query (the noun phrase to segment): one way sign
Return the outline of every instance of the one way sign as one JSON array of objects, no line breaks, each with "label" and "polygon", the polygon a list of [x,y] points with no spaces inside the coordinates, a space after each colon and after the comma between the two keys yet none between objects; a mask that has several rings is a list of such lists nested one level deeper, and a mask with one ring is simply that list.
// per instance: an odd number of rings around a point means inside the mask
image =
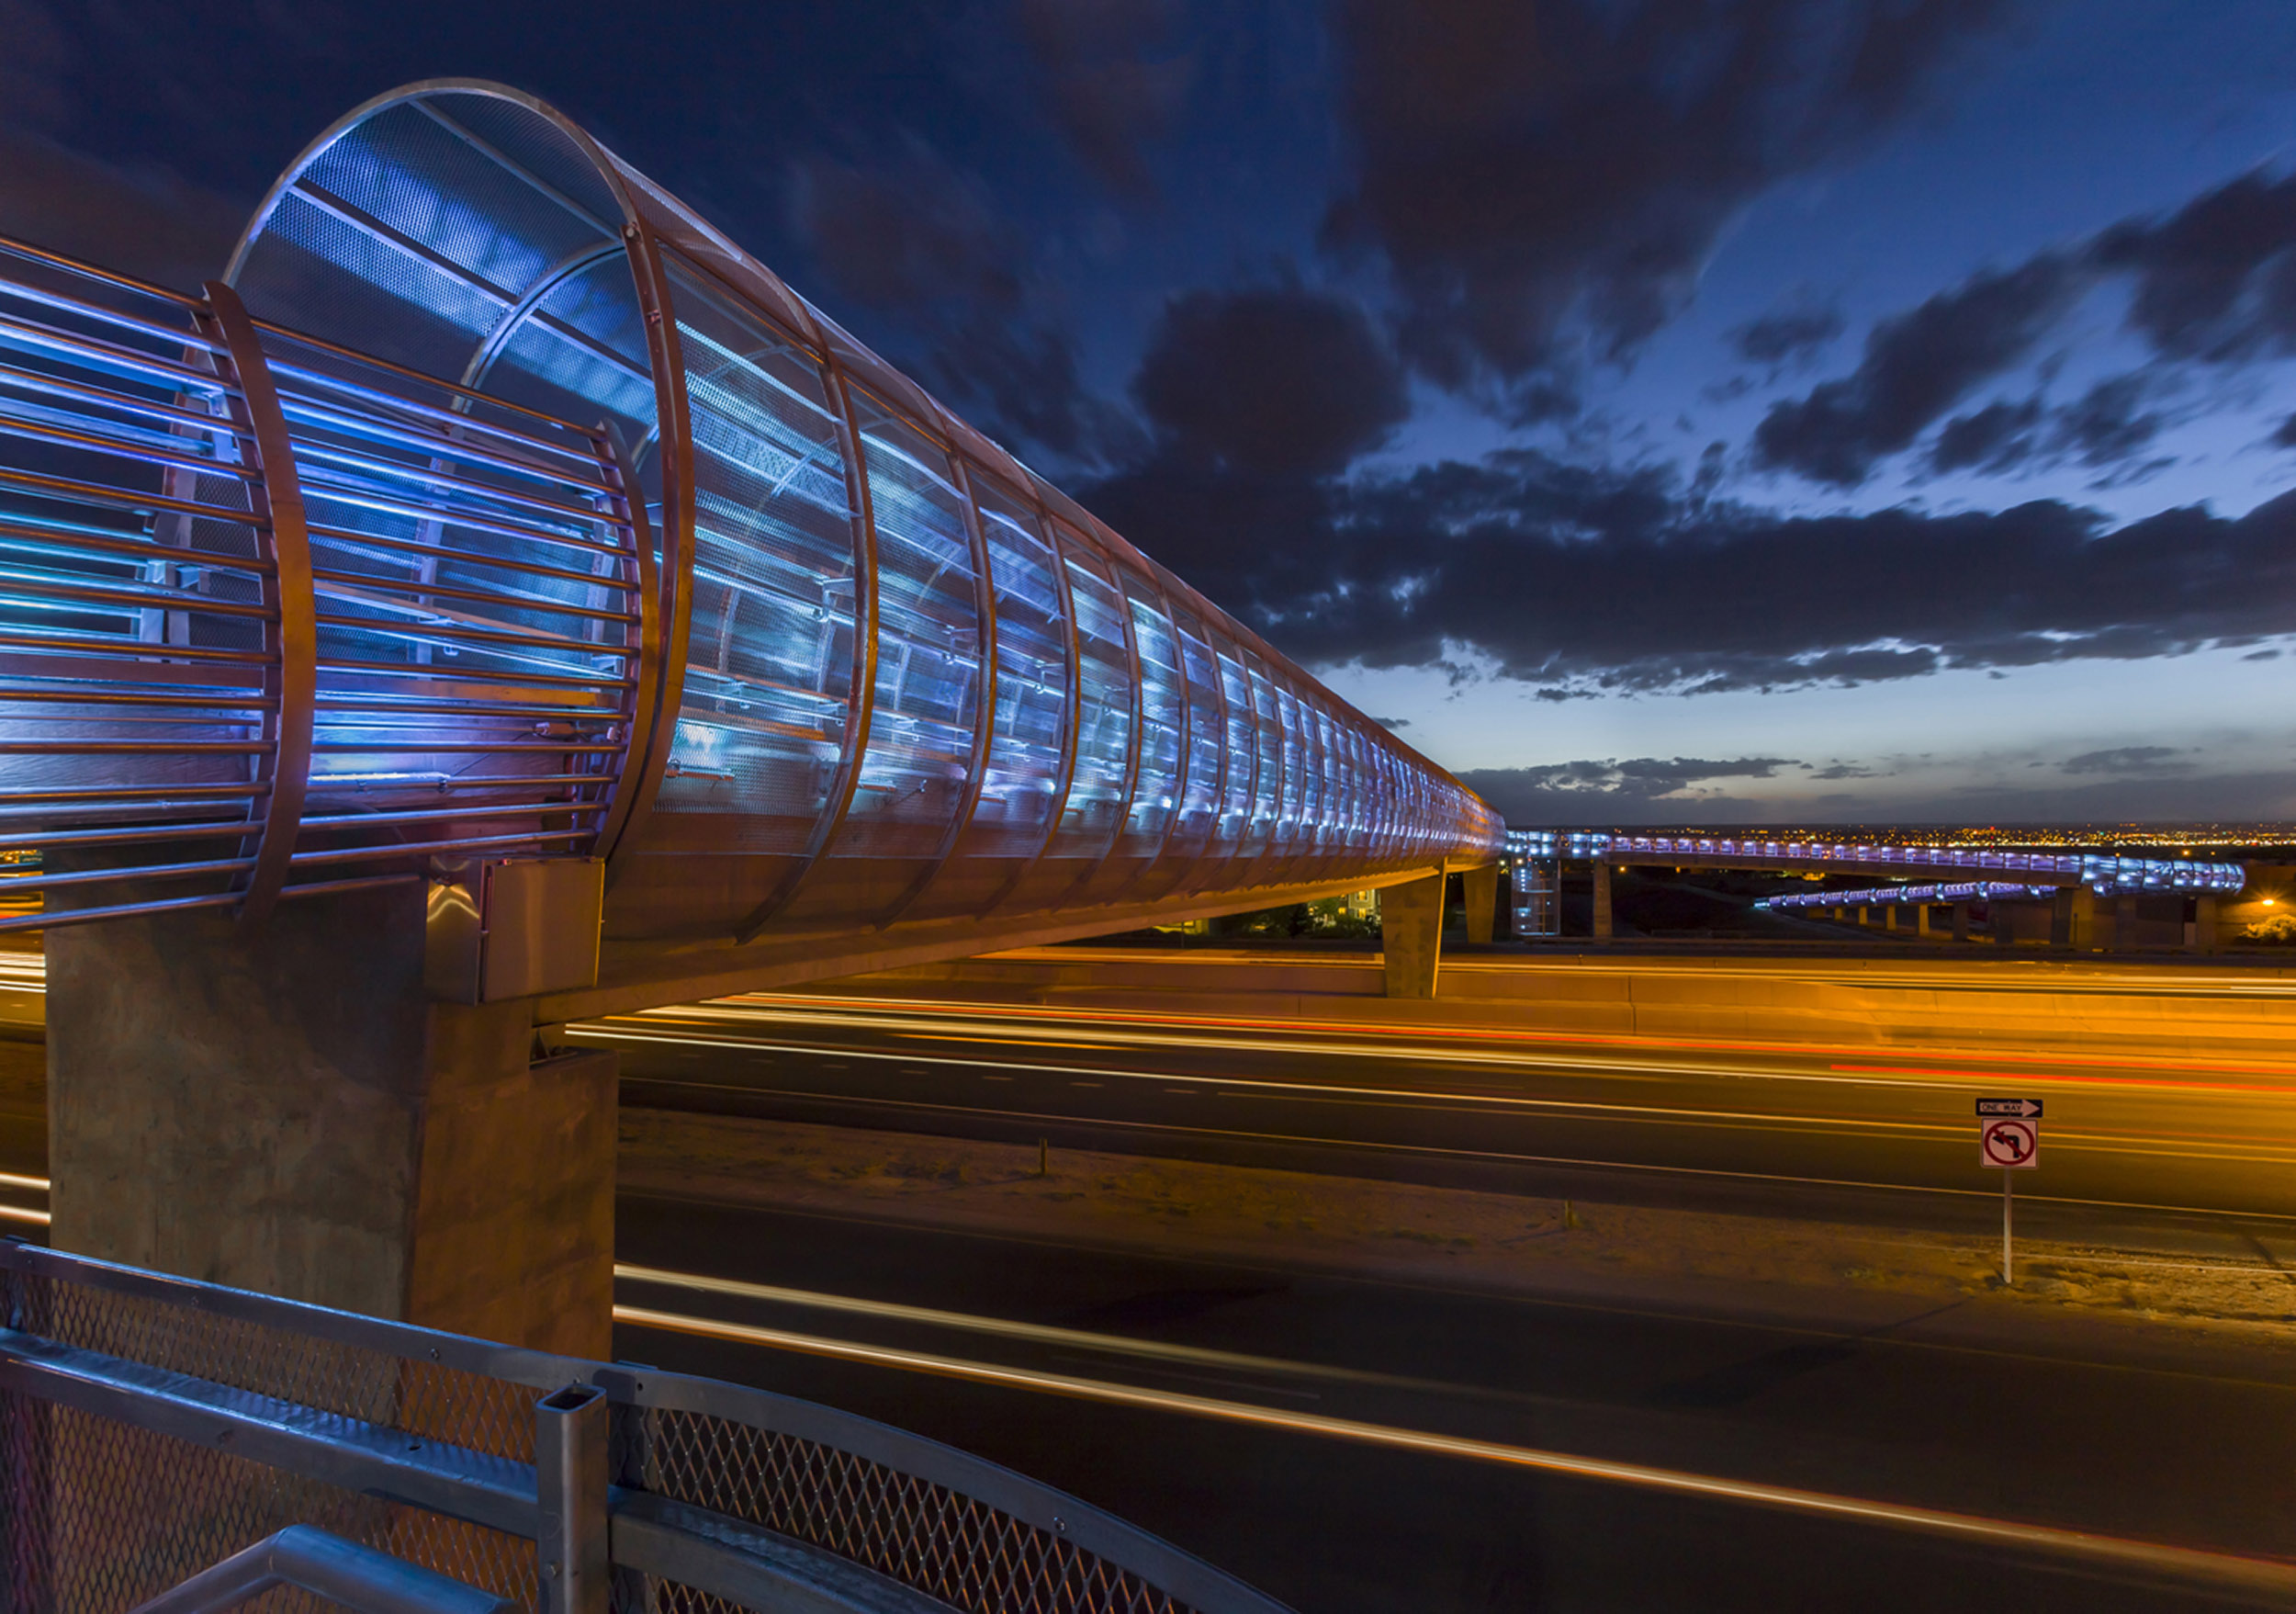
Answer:
[{"label": "one way sign", "polygon": [[1980,1117],[2009,1116],[2033,1119],[2041,1117],[2044,1110],[2042,1101],[2030,1099],[1993,1099],[1980,1098],[1975,1100],[1975,1114]]}]

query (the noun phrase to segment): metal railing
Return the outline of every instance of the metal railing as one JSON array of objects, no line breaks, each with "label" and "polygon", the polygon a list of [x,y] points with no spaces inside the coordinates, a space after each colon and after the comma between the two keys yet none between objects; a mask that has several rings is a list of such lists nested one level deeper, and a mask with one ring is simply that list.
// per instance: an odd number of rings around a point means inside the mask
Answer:
[{"label": "metal railing", "polygon": [[0,1241],[0,1603],[9,1614],[124,1614],[296,1528],[314,1552],[322,1534],[364,1551],[536,1611],[797,1609],[878,1614],[1283,1614],[1281,1606],[1198,1560],[1094,1507],[963,1452],[828,1407],[721,1382],[530,1351]]},{"label": "metal railing", "polygon": [[650,717],[654,556],[643,509],[611,436],[251,319],[233,290],[217,282],[195,299],[0,237],[0,844],[39,846],[43,867],[7,881],[9,897],[43,896],[46,911],[0,919],[1,931],[162,910],[223,907],[256,922],[276,900],[406,877],[443,855],[591,852],[628,812],[624,767]]}]

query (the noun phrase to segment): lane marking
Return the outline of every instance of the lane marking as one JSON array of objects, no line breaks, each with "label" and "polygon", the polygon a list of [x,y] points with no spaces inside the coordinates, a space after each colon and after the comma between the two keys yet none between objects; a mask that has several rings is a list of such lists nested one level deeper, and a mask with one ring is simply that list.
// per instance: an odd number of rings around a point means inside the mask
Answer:
[{"label": "lane marking", "polygon": [[[1140,1082],[1186,1081],[1258,1095],[1335,1103],[1366,1102],[1375,1108],[1422,1109],[1441,1105],[1570,1113],[1565,1119],[1602,1118],[1624,1123],[1768,1129],[1816,1135],[1895,1134],[1942,1138],[1956,1134],[1960,1123],[1941,1120],[1907,1121],[1841,1115],[1811,1115],[1423,1089],[1324,1084],[1253,1078],[1042,1064],[1015,1065],[1009,1061],[841,1048],[848,1057],[899,1065],[903,1074],[920,1074],[918,1063],[965,1069],[985,1067],[1051,1075],[1094,1076]],[[2259,1145],[2247,1152],[2200,1153],[2122,1142],[2125,1137],[2161,1138],[2160,1128],[2138,1127],[2127,1134],[2099,1132],[2061,1134],[2060,1147],[2161,1158],[2235,1158],[2257,1164],[2287,1164],[2296,1157]],[[568,1035],[614,1041],[802,1055],[819,1051],[804,1045],[640,1030],[569,1027]],[[721,1084],[684,1084],[770,1093],[794,1089]],[[2170,1133],[2167,1137],[2181,1141],[2212,1141],[2228,1134]],[[1967,1090],[1975,1083],[1923,1083]],[[1193,1089],[1166,1087],[1163,1091],[1198,1096]],[[1067,1117],[1084,1124],[1105,1124],[1089,1117]],[[671,1078],[632,1078],[678,1085]],[[1915,1084],[1879,1083],[1867,1085],[1895,1087]]]},{"label": "lane marking", "polygon": [[[1109,1033],[1100,1044],[1050,1043],[1020,1024],[996,1037],[942,1036],[904,1029],[936,1022],[911,1015],[839,1013],[834,1017],[838,1028],[878,1031],[910,1039],[985,1042],[1016,1048],[1083,1046],[1110,1053],[1127,1047],[1244,1052],[1257,1055],[1382,1059],[1420,1064],[1492,1065],[1514,1070],[1588,1072],[1612,1078],[1680,1077],[1802,1082],[1833,1086],[1896,1088],[1946,1087],[1956,1090],[2008,1078],[1998,1072],[1927,1070],[1892,1066],[1830,1065],[1824,1073],[1772,1068],[1546,1055],[1528,1058],[1519,1052],[1428,1047],[1419,1043],[1389,1044],[1354,1038],[1339,1043],[1279,1043],[1258,1039]],[[823,1024],[820,1014],[714,1002],[651,1010],[586,1023],[586,1030],[612,1022],[695,1023],[742,1021],[818,1028]],[[2025,1071],[2015,1078],[2057,1085],[2134,1088],[2171,1094],[2198,1091],[2271,1095],[2296,1093],[2296,1086],[2255,1082],[2199,1082],[2178,1079]],[[2069,1055],[2054,1063],[2099,1065],[2121,1069],[2167,1068],[2140,1061],[2089,1061]],[[1815,1047],[1805,1050],[1774,1050],[1814,1059],[1846,1050]],[[836,1043],[815,1050],[857,1055],[863,1051]],[[2286,1066],[2253,1067],[2286,1076]],[[1885,1079],[1855,1079],[1861,1074]]]},{"label": "lane marking", "polygon": [[[1136,1071],[1112,1067],[1032,1064],[1024,1067],[1032,1072],[1147,1082],[1190,1081],[1204,1085],[1348,1100],[1383,1100],[1532,1110],[1587,1111],[1608,1116],[1638,1115],[1699,1123],[1730,1121],[1792,1127],[1844,1126],[1874,1130],[1947,1134],[1959,1123],[1892,1121],[1733,1111],[1408,1089],[1364,1087],[1165,1071]],[[737,1051],[805,1055],[819,1051],[804,1045],[587,1025],[568,1028],[568,1034],[603,1040],[718,1048]],[[919,1063],[969,1069],[990,1065],[1001,1069],[1024,1068],[1006,1061],[886,1051],[839,1049],[848,1057],[902,1066],[904,1074],[922,1074],[914,1068]]]},{"label": "lane marking", "polygon": [[[1774,1043],[1627,1034],[1608,1036],[1483,1026],[1416,1026],[1412,1034],[1421,1042],[1487,1042],[1596,1047],[1684,1049],[1782,1055],[1806,1058],[1877,1056],[1872,1046],[1818,1043]],[[1341,1021],[1262,1019],[1244,1016],[1188,1016],[1115,1010],[1030,1005],[1032,1019],[1116,1025],[1164,1026],[1177,1029],[1208,1026],[1257,1032],[1302,1030],[1340,1035],[1356,1044],[1377,1025]],[[2286,1062],[2129,1058],[2076,1053],[1940,1048],[1932,1056],[1999,1064],[2035,1064],[2123,1069],[2183,1070],[2287,1075]],[[709,1008],[766,1003],[825,1008],[838,1011],[866,1009],[881,1015],[904,1004],[977,1021],[1011,1016],[1010,1006],[957,999],[864,998],[821,995],[745,993],[710,1001]],[[1874,976],[1817,976],[1809,978],[1850,984],[1874,984]],[[2030,989],[2026,985],[2006,982],[1998,989],[2009,994]],[[1918,983],[1927,987],[1958,984],[1941,977]],[[1771,974],[1762,979],[1795,979],[1791,975]]]},{"label": "lane marking", "polygon": [[1446,1394],[1493,1394],[1527,1400],[1548,1399],[1403,1375],[1176,1344],[943,1310],[619,1263],[613,1268],[616,1279],[796,1307],[914,1324],[1039,1344],[1196,1365]]},{"label": "lane marking", "polygon": [[[1831,1179],[1684,1166],[1518,1154],[1158,1123],[1082,1119],[1070,1115],[652,1077],[632,1079],[664,1088],[688,1088],[761,1098],[812,1100],[831,1105],[973,1117],[1005,1122],[1020,1121],[1127,1132],[1187,1135],[1360,1151],[1598,1170],[1616,1170],[1777,1184],[1998,1200],[1998,1190]],[[2067,1197],[2035,1192],[2026,1196],[2032,1202],[2078,1208],[2162,1213],[2277,1223],[2296,1222],[2296,1213]],[[996,1139],[962,1140],[993,1143]]]},{"label": "lane marking", "polygon": [[1034,1393],[1341,1440],[1372,1447],[1445,1456],[1707,1499],[1731,1502],[2152,1571],[2296,1598],[2296,1563],[1916,1507],[1595,1458],[1069,1375],[1047,1373],[949,1357],[619,1304],[613,1309],[616,1323]]}]

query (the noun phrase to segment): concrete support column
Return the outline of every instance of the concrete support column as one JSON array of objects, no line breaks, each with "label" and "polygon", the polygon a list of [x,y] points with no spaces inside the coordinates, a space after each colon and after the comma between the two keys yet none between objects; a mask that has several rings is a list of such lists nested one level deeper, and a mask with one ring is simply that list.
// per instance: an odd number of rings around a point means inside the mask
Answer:
[{"label": "concrete support column", "polygon": [[1494,864],[1465,871],[1461,876],[1467,939],[1470,943],[1489,944],[1493,941],[1501,886],[1499,866]]},{"label": "concrete support column", "polygon": [[1390,998],[1432,999],[1436,991],[1446,880],[1442,871],[1438,870],[1405,884],[1387,887],[1381,892],[1380,911],[1386,995]]},{"label": "concrete support column", "polygon": [[1882,926],[1885,930],[1895,931],[1897,927],[1897,909],[1895,904],[1882,906]]},{"label": "concrete support column", "polygon": [[2114,908],[2112,950],[2118,954],[2138,951],[2138,897],[2134,892],[2124,892],[2117,896]]},{"label": "concrete support column", "polygon": [[1606,862],[1597,861],[1593,866],[1593,934],[1595,940],[1611,940],[1615,935],[1613,910],[1611,867]]},{"label": "concrete support column", "polygon": [[2066,913],[2066,945],[2077,951],[2096,951],[2101,944],[2099,908],[2095,890],[2082,885],[2059,894]]},{"label": "concrete support column", "polygon": [[1968,902],[1955,902],[1952,909],[1952,939],[1958,942],[1970,941],[1971,910]]},{"label": "concrete support column", "polygon": [[57,1247],[357,1312],[589,1357],[610,1356],[616,1089],[614,1056],[588,1051],[537,1059],[528,999],[465,1006],[432,1002],[424,990],[424,890],[409,884],[281,905],[252,941],[213,912],[171,914],[52,931],[48,941],[48,1042],[52,1240]]},{"label": "concrete support column", "polygon": [[2213,954],[2221,952],[2220,909],[2221,898],[2214,894],[2203,893],[2195,898],[2195,918],[2192,951],[2203,954]]},{"label": "concrete support column", "polygon": [[1933,934],[1932,920],[1933,912],[1931,905],[1926,901],[1915,906],[1915,929],[1918,936],[1926,939]]}]

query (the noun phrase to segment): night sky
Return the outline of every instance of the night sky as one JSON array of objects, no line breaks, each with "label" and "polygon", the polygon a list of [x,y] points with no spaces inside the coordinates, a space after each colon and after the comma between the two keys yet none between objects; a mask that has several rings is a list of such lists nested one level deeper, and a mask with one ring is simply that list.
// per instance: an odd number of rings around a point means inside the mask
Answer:
[{"label": "night sky", "polygon": [[314,133],[367,96],[423,76],[493,77],[549,98],[1115,526],[1525,823],[2296,817],[2296,10],[2281,0],[1997,4],[1985,0],[1341,1],[1289,5],[1073,0],[736,6],[0,1],[0,229],[184,284],[215,274],[264,187]]}]

